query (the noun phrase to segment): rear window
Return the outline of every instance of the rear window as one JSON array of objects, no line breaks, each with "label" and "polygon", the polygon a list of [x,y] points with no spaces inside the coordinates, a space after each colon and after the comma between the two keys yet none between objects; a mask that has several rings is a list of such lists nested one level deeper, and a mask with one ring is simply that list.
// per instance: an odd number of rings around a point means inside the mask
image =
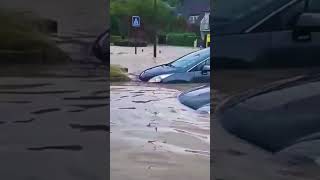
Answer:
[{"label": "rear window", "polygon": [[197,96],[205,94],[210,94],[210,87],[203,87],[205,88],[196,89],[198,90],[191,91],[185,94],[185,96]]}]

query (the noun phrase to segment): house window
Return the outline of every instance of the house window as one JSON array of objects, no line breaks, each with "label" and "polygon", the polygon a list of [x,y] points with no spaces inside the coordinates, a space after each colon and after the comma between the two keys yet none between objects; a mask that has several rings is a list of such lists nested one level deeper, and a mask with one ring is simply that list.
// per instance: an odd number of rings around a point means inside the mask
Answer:
[{"label": "house window", "polygon": [[192,24],[195,24],[197,21],[199,17],[198,15],[194,16],[190,16],[189,18],[189,22]]}]

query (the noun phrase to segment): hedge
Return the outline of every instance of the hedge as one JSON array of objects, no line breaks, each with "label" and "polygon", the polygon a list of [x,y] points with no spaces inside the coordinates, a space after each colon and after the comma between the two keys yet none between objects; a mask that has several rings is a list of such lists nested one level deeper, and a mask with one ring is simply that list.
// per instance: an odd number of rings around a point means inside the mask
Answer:
[{"label": "hedge", "polygon": [[167,43],[168,45],[183,46],[192,46],[194,45],[194,41],[198,38],[196,34],[194,33],[170,33],[168,34],[167,35]]},{"label": "hedge", "polygon": [[121,40],[114,42],[115,47],[116,46],[120,46],[133,47],[146,47],[148,45],[147,42],[143,41],[137,41],[125,39],[126,40]]},{"label": "hedge", "polygon": [[110,42],[113,43],[119,41],[121,41],[122,37],[121,39],[121,36],[119,36],[111,35]]}]

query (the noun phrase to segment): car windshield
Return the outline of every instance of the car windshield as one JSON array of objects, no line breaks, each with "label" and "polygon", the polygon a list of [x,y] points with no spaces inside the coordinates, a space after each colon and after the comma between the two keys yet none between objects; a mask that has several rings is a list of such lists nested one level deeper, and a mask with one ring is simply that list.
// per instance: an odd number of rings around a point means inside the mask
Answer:
[{"label": "car windshield", "polygon": [[205,86],[205,87],[194,90],[189,92],[184,95],[187,96],[199,96],[205,94],[209,94],[210,92],[210,88],[209,86]]},{"label": "car windshield", "polygon": [[248,21],[253,19],[256,18],[255,15],[262,17],[265,17],[268,13],[272,12],[276,9],[293,0],[229,0],[227,1],[215,1],[213,8],[213,27],[217,32],[221,28],[226,28],[222,26],[228,25],[234,22],[239,20],[244,21]]},{"label": "car windshield", "polygon": [[168,64],[169,65],[173,67],[180,68],[185,69],[183,68],[188,68],[197,64],[203,60],[207,59],[210,55],[210,51],[209,49],[205,49],[203,50],[202,50],[195,52],[189,54],[180,58],[173,62]]}]

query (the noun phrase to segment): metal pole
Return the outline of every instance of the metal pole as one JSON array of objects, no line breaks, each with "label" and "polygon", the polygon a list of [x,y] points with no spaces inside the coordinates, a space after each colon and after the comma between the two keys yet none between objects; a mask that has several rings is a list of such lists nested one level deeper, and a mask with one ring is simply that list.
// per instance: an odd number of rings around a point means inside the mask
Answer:
[{"label": "metal pole", "polygon": [[156,59],[157,55],[157,29],[156,25],[157,25],[156,19],[157,13],[157,0],[154,0],[154,17],[153,15],[154,19],[154,56]]}]

